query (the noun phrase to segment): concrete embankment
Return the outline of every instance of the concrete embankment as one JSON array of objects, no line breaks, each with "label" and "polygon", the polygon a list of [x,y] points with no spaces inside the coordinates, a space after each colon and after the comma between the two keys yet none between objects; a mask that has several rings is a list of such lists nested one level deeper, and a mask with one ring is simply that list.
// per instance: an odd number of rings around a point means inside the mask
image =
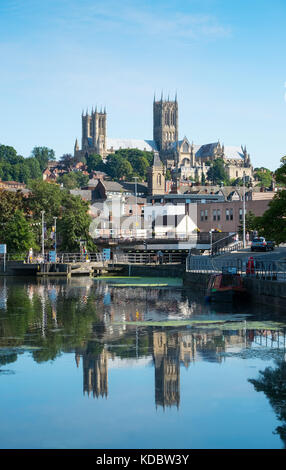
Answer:
[{"label": "concrete embankment", "polygon": [[[276,310],[277,308],[286,311],[286,283],[284,282],[274,281],[262,279],[258,279],[254,277],[243,277],[243,283],[250,294],[252,302],[257,304],[273,306]],[[210,274],[204,273],[194,273],[186,272],[183,278],[185,286],[189,286],[203,293],[206,293],[206,291]]]},{"label": "concrete embankment", "polygon": [[121,274],[133,276],[137,276],[156,277],[160,278],[161,277],[167,277],[182,278],[185,271],[185,264],[163,265],[138,265],[132,264],[134,265],[124,265]]},{"label": "concrete embankment", "polygon": [[263,304],[273,306],[273,307],[282,309],[286,312],[286,282],[273,281],[269,280],[259,279],[249,277],[244,277],[243,283],[250,293],[252,297],[252,301],[257,304]]}]

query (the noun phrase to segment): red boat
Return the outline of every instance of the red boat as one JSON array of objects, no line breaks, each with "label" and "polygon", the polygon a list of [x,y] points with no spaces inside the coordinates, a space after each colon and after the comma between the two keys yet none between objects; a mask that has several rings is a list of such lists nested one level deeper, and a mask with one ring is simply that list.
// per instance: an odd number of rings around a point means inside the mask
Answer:
[{"label": "red boat", "polygon": [[233,302],[245,300],[248,296],[248,291],[243,285],[242,279],[241,275],[236,273],[234,274],[229,272],[225,273],[212,274],[208,284],[207,293],[207,300],[214,302]]}]

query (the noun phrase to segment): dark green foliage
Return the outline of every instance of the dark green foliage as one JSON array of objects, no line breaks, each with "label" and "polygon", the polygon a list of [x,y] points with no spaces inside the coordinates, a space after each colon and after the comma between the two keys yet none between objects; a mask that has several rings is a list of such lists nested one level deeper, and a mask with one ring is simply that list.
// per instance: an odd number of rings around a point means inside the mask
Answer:
[{"label": "dark green foliage", "polygon": [[222,158],[216,158],[211,164],[209,169],[207,173],[208,180],[212,182],[214,184],[218,184],[222,183],[226,184],[228,183],[228,179],[227,174],[225,170],[225,166],[224,161]]},{"label": "dark green foliage", "polygon": [[[264,213],[262,217],[257,218],[259,229],[259,234],[265,237],[270,240],[274,240],[277,244],[281,243],[285,243],[286,239],[286,189],[281,189],[277,193],[269,204],[269,209]],[[276,182],[282,185],[286,185],[286,164],[283,157],[281,160],[281,166],[276,170],[275,174]]]},{"label": "dark green foliage", "polygon": [[55,151],[46,147],[34,147],[31,153],[31,156],[36,159],[39,163],[41,171],[42,171],[47,167],[48,161],[56,160],[55,159]]},{"label": "dark green foliage", "polygon": [[259,180],[259,186],[267,188],[271,186],[272,180],[272,173],[269,169],[262,167],[260,168],[256,168],[254,172],[254,176]]},{"label": "dark green foliage", "polygon": [[0,223],[4,224],[8,222],[14,214],[17,209],[22,210],[23,208],[23,198],[21,192],[13,192],[2,190],[0,190]]},{"label": "dark green foliage", "polygon": [[[25,158],[17,154],[16,150],[10,146],[0,145],[0,178],[4,181],[15,181],[20,182],[27,183],[29,179],[40,178],[42,174],[42,170],[41,163],[43,160],[45,153],[48,153],[50,159],[54,158],[54,152],[51,150],[44,147],[38,147],[33,150],[31,157]],[[40,149],[46,149],[41,153]]]},{"label": "dark green foliage", "polygon": [[93,171],[104,171],[104,169],[105,167],[101,156],[97,154],[90,154],[92,155],[87,155],[86,160],[87,170],[90,174]]},{"label": "dark green foliage", "polygon": [[87,184],[89,180],[89,176],[84,174],[80,171],[72,171],[72,172],[65,174],[64,175],[59,177],[57,181],[58,183],[62,183],[65,188],[70,189],[80,188],[87,185]]},{"label": "dark green foliage", "polygon": [[38,249],[36,242],[35,236],[30,224],[27,221],[24,215],[23,211],[16,210],[14,214],[10,219],[5,225],[5,229],[2,236],[3,238],[3,242],[7,244],[7,251],[11,253],[17,253],[28,252],[29,248]]},{"label": "dark green foliage", "polygon": [[79,240],[81,239],[87,241],[87,248],[90,250],[95,251],[96,248],[89,234],[89,228],[91,221],[90,215],[88,214],[89,204],[82,200],[80,196],[72,196],[68,194],[63,197],[62,202],[64,209],[62,212],[62,216],[59,221],[58,227],[61,238],[61,249],[64,251],[74,252],[79,250]]},{"label": "dark green foliage", "polygon": [[147,169],[151,166],[152,162],[153,156],[152,152],[143,151],[135,149],[125,149],[116,151],[115,154],[111,154],[107,156],[107,160],[105,165],[103,169],[112,179],[123,179],[127,180],[131,179],[136,176],[142,181],[145,181],[147,177]]}]

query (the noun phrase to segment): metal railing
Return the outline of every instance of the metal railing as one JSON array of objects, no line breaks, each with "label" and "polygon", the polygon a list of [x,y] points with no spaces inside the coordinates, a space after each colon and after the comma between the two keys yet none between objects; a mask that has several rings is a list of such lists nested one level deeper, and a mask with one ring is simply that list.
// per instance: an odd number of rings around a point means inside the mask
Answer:
[{"label": "metal railing", "polygon": [[133,253],[115,254],[114,253],[113,260],[114,263],[135,264],[144,264],[144,265],[148,264],[152,265],[153,264],[180,264],[184,263],[187,255],[187,253],[162,253],[162,255],[155,253],[137,253],[131,252]]},{"label": "metal railing", "polygon": [[243,263],[241,259],[234,259],[226,260],[214,259],[210,257],[200,256],[191,256],[186,257],[186,272],[205,273],[211,273],[215,274],[217,273],[221,273],[223,268],[236,268],[237,273],[243,273]]},{"label": "metal railing", "polygon": [[218,247],[214,246],[210,252],[210,256],[217,256],[221,255],[235,251],[239,250],[239,249],[243,248],[243,243],[242,241],[238,241],[231,244],[232,245],[227,245],[222,247]]},{"label": "metal railing", "polygon": [[[56,258],[56,262],[65,264],[66,263],[72,263],[93,262],[101,262],[105,260],[103,253],[85,253],[87,254],[79,253],[57,253]],[[41,253],[34,253],[31,257],[27,255],[27,253],[23,254],[7,253],[7,261],[19,261],[29,263],[43,263],[43,262],[47,263],[51,262],[49,258],[49,254],[45,252],[44,258]]]},{"label": "metal railing", "polygon": [[186,259],[186,272],[203,273],[221,273],[223,268],[236,268],[237,273],[247,276],[259,279],[278,281],[286,282],[286,262],[284,261],[269,260],[258,258],[254,258],[254,269],[248,269],[247,266],[248,258],[219,259],[219,258],[214,259],[211,257],[189,255]]}]

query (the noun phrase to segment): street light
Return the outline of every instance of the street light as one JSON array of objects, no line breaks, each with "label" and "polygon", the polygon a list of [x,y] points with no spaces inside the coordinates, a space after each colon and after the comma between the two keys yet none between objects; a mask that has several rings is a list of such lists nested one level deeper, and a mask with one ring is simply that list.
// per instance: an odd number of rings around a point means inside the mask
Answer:
[{"label": "street light", "polygon": [[55,260],[56,258],[57,242],[56,237],[56,223],[57,217],[53,217],[54,221],[54,244]]},{"label": "street light", "polygon": [[212,235],[213,229],[212,229],[209,231],[210,235],[210,254],[212,257]]},{"label": "street light", "polygon": [[246,239],[245,235],[246,229],[245,212],[246,214],[245,205],[245,172],[243,172],[243,247],[245,250],[246,244]]},{"label": "street light", "polygon": [[135,207],[136,223],[136,230],[135,235],[136,233],[136,239],[137,237],[137,228],[138,224],[137,213],[137,181],[138,177],[134,177],[135,183]]},{"label": "street light", "polygon": [[43,211],[45,210],[41,211],[42,219],[42,251],[43,263],[45,262],[44,247],[44,230],[45,232],[44,223],[44,217],[45,211]]}]

